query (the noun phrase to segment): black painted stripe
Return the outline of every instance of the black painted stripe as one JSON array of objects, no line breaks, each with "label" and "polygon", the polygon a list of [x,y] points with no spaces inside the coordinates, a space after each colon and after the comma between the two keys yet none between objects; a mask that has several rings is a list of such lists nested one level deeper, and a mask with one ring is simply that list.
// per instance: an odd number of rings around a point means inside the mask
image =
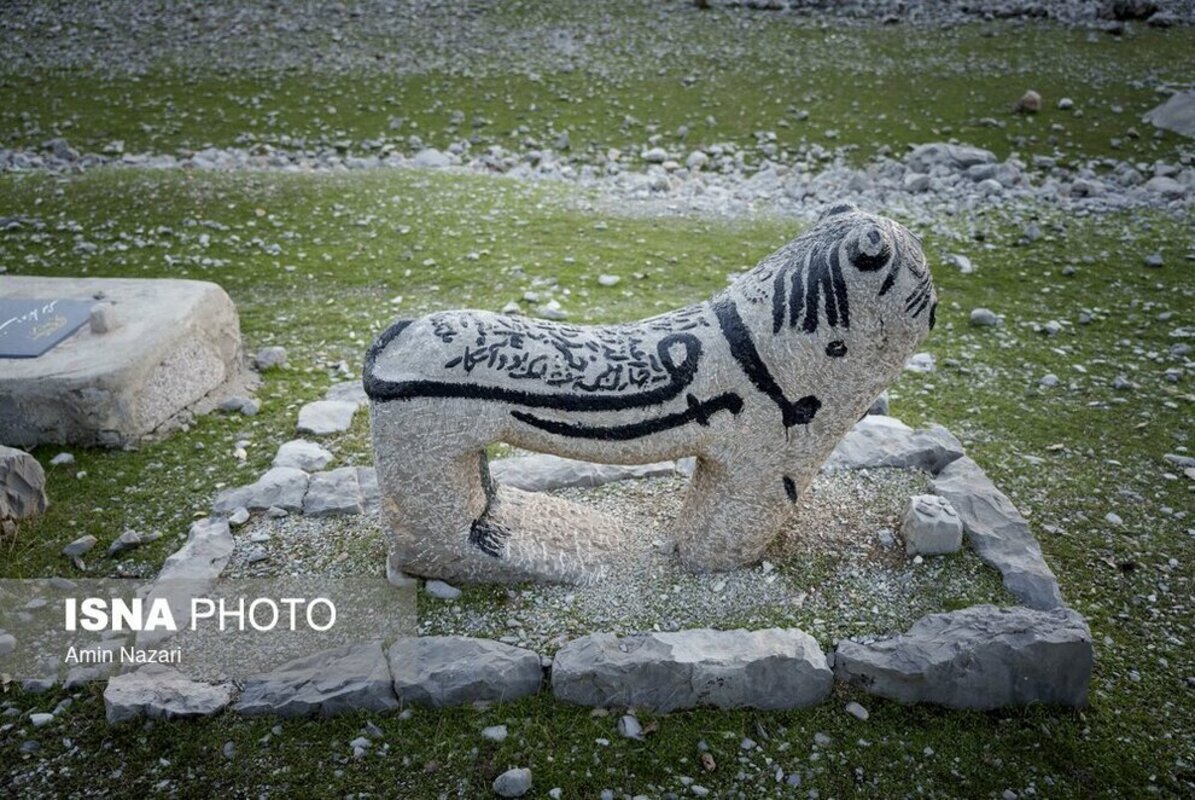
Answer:
[{"label": "black painted stripe", "polygon": [[711,415],[724,410],[736,415],[742,410],[742,400],[736,393],[725,393],[703,402],[699,402],[690,394],[689,406],[686,410],[639,422],[612,426],[597,426],[542,419],[526,412],[512,411],[512,416],[519,421],[550,433],[573,438],[583,438],[616,441],[623,441],[638,438],[685,425],[693,421],[704,426],[708,425]]},{"label": "black painted stripe", "polygon": [[790,503],[794,503],[798,500],[798,495],[795,483],[788,475],[783,476],[783,484],[785,491]]},{"label": "black painted stripe", "polygon": [[810,423],[822,404],[813,394],[803,397],[794,402],[788,400],[759,355],[748,330],[731,299],[723,297],[711,303],[721,329],[733,356],[755,387],[770,398],[781,410],[785,427]]},{"label": "black painted stripe", "polygon": [[[379,378],[373,372],[374,363],[387,343],[398,334],[389,330],[374,344],[367,356],[363,383],[367,396],[378,402],[398,401],[425,397],[474,399],[510,403],[530,407],[584,412],[625,410],[662,404],[679,396],[694,379],[702,350],[701,341],[690,333],[671,334],[660,339],[657,345],[657,354],[662,366],[669,374],[669,383],[647,391],[628,395],[584,395],[569,393],[537,393],[523,390],[477,384],[430,380],[391,381]],[[684,346],[685,354],[679,364],[671,357],[670,349],[676,344]]]}]

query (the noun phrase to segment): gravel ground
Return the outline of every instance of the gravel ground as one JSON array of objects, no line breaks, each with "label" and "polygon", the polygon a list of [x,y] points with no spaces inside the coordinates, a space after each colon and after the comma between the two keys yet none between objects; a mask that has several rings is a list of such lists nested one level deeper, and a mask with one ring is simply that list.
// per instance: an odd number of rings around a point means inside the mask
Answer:
[{"label": "gravel ground", "polygon": [[[995,574],[968,549],[951,556],[916,561],[905,556],[897,530],[906,499],[925,490],[926,476],[915,470],[885,470],[821,473],[760,567],[696,576],[682,567],[672,554],[665,529],[679,508],[685,480],[679,477],[623,481],[595,489],[566,489],[554,493],[625,520],[635,535],[604,581],[586,586],[466,587],[460,599],[447,601],[422,596],[418,626],[422,634],[456,634],[491,637],[549,654],[570,638],[600,629],[622,633],[702,627],[798,626],[827,641],[844,636],[878,635],[902,629],[923,614],[976,602],[1010,602]],[[321,519],[294,515],[282,518],[257,517],[236,532],[237,548],[226,578],[320,575],[333,579],[380,575],[384,552],[380,520],[374,516]]]}]

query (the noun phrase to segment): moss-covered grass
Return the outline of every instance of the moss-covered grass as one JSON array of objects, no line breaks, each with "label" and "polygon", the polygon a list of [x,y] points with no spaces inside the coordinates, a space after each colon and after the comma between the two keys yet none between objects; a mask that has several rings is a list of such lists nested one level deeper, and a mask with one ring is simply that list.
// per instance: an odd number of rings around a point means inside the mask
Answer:
[{"label": "moss-covered grass", "polygon": [[[1123,39],[1045,25],[1026,26],[1005,22],[966,25],[952,30],[865,26],[828,30],[784,17],[739,19],[737,31],[718,15],[670,14],[666,46],[643,32],[661,23],[640,4],[629,4],[610,32],[575,60],[518,69],[475,53],[460,69],[394,73],[383,66],[351,72],[315,66],[297,70],[184,69],[164,60],[144,75],[103,75],[58,69],[0,73],[0,130],[11,145],[34,148],[60,134],[86,152],[97,152],[116,139],[130,152],[162,152],[260,143],[365,152],[386,142],[409,151],[411,135],[437,148],[472,138],[476,152],[492,145],[553,147],[556,134],[568,131],[574,157],[604,152],[612,146],[637,155],[653,134],[678,154],[720,142],[754,147],[761,133],[773,133],[778,153],[812,145],[857,147],[856,161],[886,145],[898,153],[907,145],[955,137],[1006,156],[1050,155],[1068,162],[1108,156],[1131,160],[1174,159],[1182,138],[1170,133],[1159,137],[1139,117],[1163,99],[1156,89],[1190,82],[1187,54],[1195,37],[1188,29],[1138,30]],[[1026,89],[1035,89],[1045,98],[1042,114],[1013,115],[1013,105]],[[595,12],[581,6],[569,30],[586,31]],[[1063,96],[1073,99],[1077,111],[1056,109]]]}]

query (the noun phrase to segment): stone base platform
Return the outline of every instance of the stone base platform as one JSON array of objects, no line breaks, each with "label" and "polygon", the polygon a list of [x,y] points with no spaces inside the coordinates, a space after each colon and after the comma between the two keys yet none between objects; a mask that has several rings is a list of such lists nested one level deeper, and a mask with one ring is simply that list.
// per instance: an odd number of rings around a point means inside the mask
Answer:
[{"label": "stone base platform", "polygon": [[187,280],[60,278],[0,276],[0,295],[10,298],[67,299],[95,302],[91,323],[37,358],[0,359],[0,442],[20,447],[51,443],[122,447],[136,442],[241,376],[242,350],[237,312],[229,296],[215,283]]}]

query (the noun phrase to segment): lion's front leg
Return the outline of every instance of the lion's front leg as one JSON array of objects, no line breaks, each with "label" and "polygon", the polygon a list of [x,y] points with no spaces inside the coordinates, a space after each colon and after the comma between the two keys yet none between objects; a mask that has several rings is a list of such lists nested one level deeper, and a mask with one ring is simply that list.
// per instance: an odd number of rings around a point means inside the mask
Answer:
[{"label": "lion's front leg", "polygon": [[778,530],[792,511],[797,495],[797,484],[783,472],[782,459],[767,459],[765,453],[756,452],[751,457],[727,452],[698,458],[696,470],[687,490],[681,510],[674,523],[673,532],[680,558],[687,567],[696,571],[715,571],[739,568],[758,562]]}]

